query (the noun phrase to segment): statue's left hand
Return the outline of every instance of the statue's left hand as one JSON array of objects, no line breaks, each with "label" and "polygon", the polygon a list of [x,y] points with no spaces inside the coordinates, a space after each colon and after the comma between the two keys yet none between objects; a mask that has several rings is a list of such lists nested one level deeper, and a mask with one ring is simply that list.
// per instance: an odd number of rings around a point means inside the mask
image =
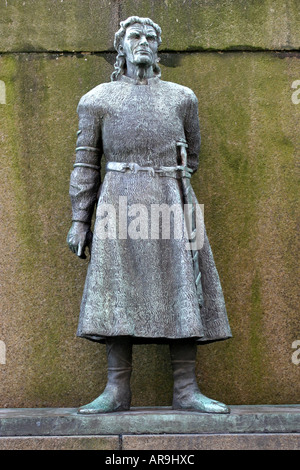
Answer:
[{"label": "statue's left hand", "polygon": [[67,242],[69,247],[71,251],[77,255],[80,259],[86,259],[85,248],[88,247],[90,252],[91,252],[92,241],[93,235],[90,229],[90,225],[83,222],[74,221],[68,233],[67,238]]}]

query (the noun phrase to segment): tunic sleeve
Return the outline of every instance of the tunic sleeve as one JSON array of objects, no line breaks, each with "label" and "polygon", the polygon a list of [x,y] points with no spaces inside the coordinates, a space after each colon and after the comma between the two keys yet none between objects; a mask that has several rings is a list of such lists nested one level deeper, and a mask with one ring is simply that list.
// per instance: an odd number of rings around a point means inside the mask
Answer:
[{"label": "tunic sleeve", "polygon": [[79,118],[79,128],[76,149],[76,158],[70,181],[70,195],[72,206],[72,220],[84,222],[90,224],[100,184],[100,164],[102,153],[102,145],[100,120],[91,103],[84,97],[80,101],[77,110]]},{"label": "tunic sleeve", "polygon": [[198,110],[198,101],[196,95],[192,92],[188,105],[186,114],[185,119],[185,132],[186,140],[188,145],[187,152],[187,159],[188,167],[192,168],[194,172],[197,170],[199,162],[200,142],[201,144]]}]

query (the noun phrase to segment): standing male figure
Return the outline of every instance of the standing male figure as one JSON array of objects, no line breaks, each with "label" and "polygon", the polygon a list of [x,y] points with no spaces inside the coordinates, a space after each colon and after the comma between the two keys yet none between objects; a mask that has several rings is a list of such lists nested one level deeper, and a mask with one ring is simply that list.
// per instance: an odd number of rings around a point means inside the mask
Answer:
[{"label": "standing male figure", "polygon": [[[169,342],[174,379],[173,408],[216,413],[228,413],[228,407],[201,394],[196,381],[195,368],[197,344],[229,338],[231,334],[221,287],[208,240],[205,232],[203,247],[194,253],[186,249],[186,238],[144,237],[121,235],[112,230],[109,237],[103,236],[104,207],[120,208],[120,201],[126,200],[129,209],[125,216],[127,221],[131,221],[133,205],[138,204],[150,210],[152,205],[179,206],[183,214],[183,182],[197,170],[200,141],[197,98],[189,88],[161,80],[157,54],[161,39],[161,28],[148,18],[131,17],[124,21],[115,36],[115,47],[118,54],[111,82],[100,84],[81,98],[78,108],[79,126],[75,165],[71,176],[70,191],[73,213],[73,222],[67,238],[70,249],[80,257],[85,257],[85,246],[92,248],[81,307],[77,336],[107,344],[108,380],[104,392],[91,403],[80,408],[79,413],[99,413],[130,409],[131,396],[130,385],[132,343]],[[103,153],[106,158],[106,174],[100,189],[100,164]],[[95,203],[97,207],[93,236],[90,229]],[[189,197],[196,201],[194,192],[189,185]],[[199,269],[195,280],[195,265]]]}]

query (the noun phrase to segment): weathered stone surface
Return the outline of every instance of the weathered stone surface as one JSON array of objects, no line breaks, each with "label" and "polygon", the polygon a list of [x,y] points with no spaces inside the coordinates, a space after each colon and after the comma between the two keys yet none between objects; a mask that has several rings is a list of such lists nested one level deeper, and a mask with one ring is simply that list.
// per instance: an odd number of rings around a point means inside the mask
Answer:
[{"label": "weathered stone surface", "polygon": [[85,2],[78,0],[47,0],[42,2],[31,0],[22,1],[16,0],[1,0],[1,17],[0,21],[1,33],[1,51],[19,52],[50,51],[105,51],[112,48],[114,33],[119,28],[118,1],[99,0],[92,0]]},{"label": "weathered stone surface", "polygon": [[[298,450],[300,446],[300,406],[232,406],[230,415],[209,415],[201,413],[173,411],[169,408],[152,408],[136,409],[126,412],[89,416],[78,414],[76,409],[0,409],[0,450],[102,450],[121,451],[154,450],[170,451],[179,449],[192,451],[189,455],[199,458],[193,451],[204,450]],[[147,454],[142,457],[146,459],[151,455]]]},{"label": "weathered stone surface", "polygon": [[119,436],[84,436],[86,437],[79,436],[73,437],[69,436],[55,437],[39,437],[36,436],[32,437],[24,437],[0,438],[0,450],[76,450],[119,450]]},{"label": "weathered stone surface", "polygon": [[[234,338],[226,342],[200,347],[197,372],[203,392],[226,403],[300,403],[300,366],[292,362],[293,342],[300,339],[298,312],[299,244],[297,228],[298,194],[296,173],[299,144],[299,121],[300,105],[292,101],[293,83],[299,79],[299,54],[251,53],[162,54],[162,78],[190,86],[198,96],[202,141],[199,171],[193,182],[200,203],[204,204],[206,225],[222,283]],[[1,175],[0,210],[0,282],[1,286],[0,339],[6,345],[6,361],[0,360],[0,407],[79,406],[98,395],[106,382],[106,361],[103,347],[75,338],[80,303],[87,262],[79,260],[69,251],[65,241],[71,218],[71,210],[68,193],[69,178],[73,163],[77,124],[76,106],[80,97],[88,90],[102,81],[108,81],[115,55],[8,54],[0,57],[0,78],[5,84],[5,104],[0,104]],[[168,347],[149,345],[134,348],[133,405],[170,405],[172,386]]]},{"label": "weathered stone surface", "polygon": [[77,0],[50,0],[39,2],[28,0],[22,2],[15,0],[1,0],[1,51],[98,51],[113,50],[113,37],[120,21],[131,15],[148,16],[161,25],[163,30],[163,49],[184,51],[188,50],[227,49],[296,49],[300,47],[299,14],[298,0],[287,0],[283,2],[279,0],[253,0],[249,2],[242,0],[211,1],[201,0],[192,1],[170,0],[161,1],[153,0],[110,0],[91,0],[84,2]]},{"label": "weathered stone surface", "polygon": [[[192,451],[207,450],[300,450],[300,434],[245,434],[208,434],[164,435],[141,435],[137,436],[131,435],[122,435],[122,449],[127,451],[132,450],[163,450],[167,451],[178,450],[188,450],[192,452],[184,459],[189,463],[195,462],[195,455]],[[180,462],[182,458],[178,458],[177,462],[174,460],[175,463]]]},{"label": "weathered stone surface", "polygon": [[[189,450],[190,454],[185,454],[184,461],[188,463],[195,463],[199,455],[195,455],[195,451],[204,450],[300,450],[300,434],[288,434],[278,433],[276,434],[183,434],[175,435],[171,434],[163,435],[122,435],[121,439],[117,436],[65,437],[64,436],[56,437],[40,437],[36,436],[28,437],[0,437],[0,450],[77,450],[140,451],[167,451],[165,462],[169,462],[169,456],[168,451],[177,450]],[[140,458],[149,462],[152,455],[152,464],[159,459],[156,454],[146,455],[142,454]],[[174,464],[182,461],[183,457],[176,455],[173,458]],[[106,457],[112,458],[113,454],[109,453]],[[102,459],[106,456],[100,455]]]},{"label": "weathered stone surface", "polygon": [[123,18],[135,14],[142,16],[149,16],[163,27],[163,48],[178,51],[191,50],[222,49],[295,49],[300,47],[300,34],[298,25],[300,18],[299,8],[295,0],[284,2],[268,0],[263,1],[255,0],[250,2],[229,0],[224,1],[214,0],[208,2],[204,0],[188,1],[168,0],[161,2],[153,0],[137,0],[133,9],[131,0],[126,0],[120,4]]},{"label": "weathered stone surface", "polygon": [[209,434],[290,433],[300,433],[300,407],[296,405],[289,406],[232,406],[230,414],[212,414],[184,411],[174,411],[170,408],[134,408],[130,411],[91,415],[78,414],[76,409],[53,409],[49,408],[39,409],[0,409],[0,437],[25,436],[68,436],[142,434]]},{"label": "weathered stone surface", "polygon": [[[231,390],[229,403],[290,403],[299,401],[300,369],[292,360],[292,344],[300,335],[298,317],[299,293],[297,277],[299,277],[299,235],[297,230],[298,166],[300,140],[298,131],[300,107],[292,102],[292,84],[299,74],[299,55],[256,54],[216,55],[212,62],[209,57],[199,56],[199,62],[193,57],[192,71],[188,65],[188,57],[175,71],[185,70],[186,84],[197,89],[203,141],[198,178],[194,184],[198,191],[199,201],[205,205],[205,218],[226,298],[234,340],[218,345],[210,345],[199,353],[199,368],[206,392],[223,398],[218,377],[223,376],[223,390]],[[241,392],[241,384],[248,382],[247,392]],[[184,79],[183,75],[175,77],[180,82]],[[227,360],[231,365],[228,370]]]},{"label": "weathered stone surface", "polygon": [[[1,210],[1,241],[4,245],[1,258],[1,303],[0,338],[6,343],[6,365],[0,365],[2,406],[45,406],[53,401],[59,405],[83,402],[100,387],[106,378],[105,361],[101,349],[74,339],[77,326],[80,293],[87,265],[71,256],[65,240],[70,222],[71,212],[67,187],[73,160],[77,123],[76,109],[80,95],[94,85],[94,76],[104,81],[109,74],[110,67],[105,60],[96,58],[92,65],[84,56],[68,58],[49,55],[41,56],[34,55],[6,56],[1,58],[1,78],[6,84],[7,104],[1,106],[2,175]],[[84,388],[80,385],[85,375],[95,370],[93,381],[86,378]]]}]

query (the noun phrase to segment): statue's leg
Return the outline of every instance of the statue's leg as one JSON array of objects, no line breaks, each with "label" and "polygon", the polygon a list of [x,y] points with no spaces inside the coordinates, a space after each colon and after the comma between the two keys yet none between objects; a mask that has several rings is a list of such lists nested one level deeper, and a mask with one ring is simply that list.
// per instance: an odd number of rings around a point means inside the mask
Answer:
[{"label": "statue's leg", "polygon": [[107,384],[104,391],[100,396],[90,403],[81,407],[78,411],[80,413],[90,414],[103,413],[128,410],[130,406],[131,399],[130,380],[132,368],[132,343],[129,337],[114,337],[112,338],[107,338],[106,344],[108,367],[108,377]]},{"label": "statue's leg", "polygon": [[170,341],[170,349],[172,366],[174,379],[173,400],[173,409],[182,409],[212,413],[230,413],[229,408],[224,404],[211,399],[202,394],[199,389],[197,383],[195,371],[196,357],[197,348],[196,343],[193,339],[189,339],[185,340],[174,340]]}]

